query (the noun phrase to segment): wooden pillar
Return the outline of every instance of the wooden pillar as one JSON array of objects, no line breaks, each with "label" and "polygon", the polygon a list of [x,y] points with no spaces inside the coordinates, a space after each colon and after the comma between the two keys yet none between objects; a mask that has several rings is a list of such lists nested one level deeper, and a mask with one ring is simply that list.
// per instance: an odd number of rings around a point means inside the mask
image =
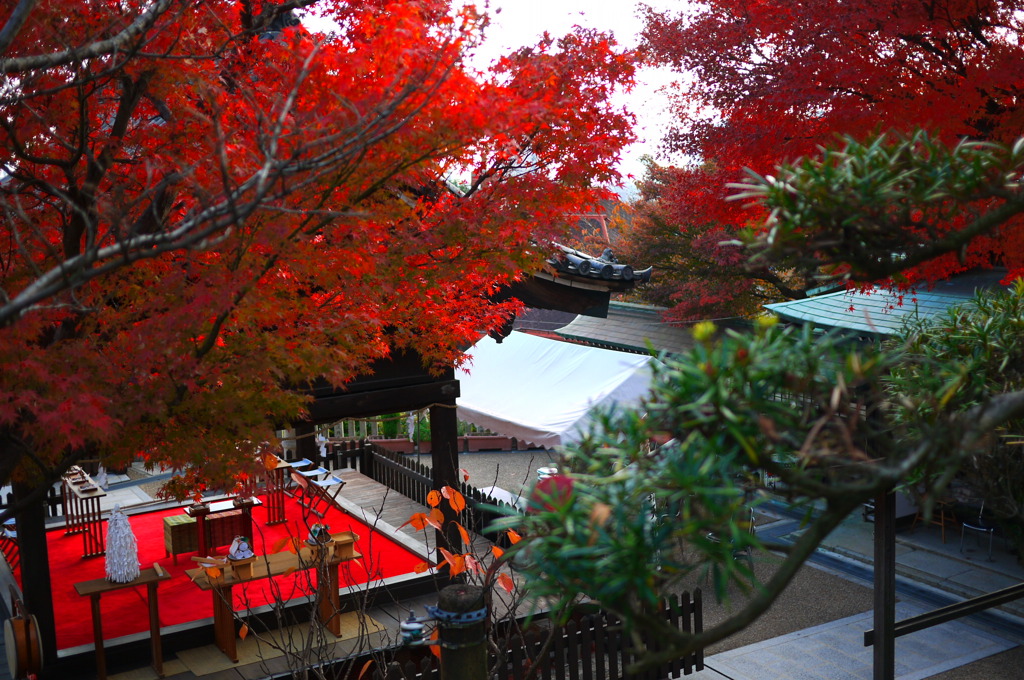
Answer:
[{"label": "wooden pillar", "polygon": [[[454,398],[447,402],[430,406],[431,453],[433,480],[433,488],[438,489],[446,485],[458,489],[461,481],[458,475],[458,426]],[[444,532],[437,532],[438,545],[447,547],[454,552],[462,552],[460,536],[452,521],[456,519],[455,514],[445,502],[441,506],[445,519]]]},{"label": "wooden pillar", "polygon": [[440,591],[438,599],[438,626],[441,651],[441,680],[487,680],[486,609],[483,588],[467,584],[454,584],[446,587]]},{"label": "wooden pillar", "polygon": [[202,557],[211,555],[210,536],[209,532],[210,528],[206,521],[210,511],[208,504],[203,503],[190,506],[188,514],[196,519],[197,543],[197,556]]},{"label": "wooden pillar", "polygon": [[896,597],[895,568],[895,493],[891,490],[878,495],[875,502],[874,523],[874,611],[873,680],[893,680],[895,676],[895,601]]},{"label": "wooden pillar", "polygon": [[[46,500],[36,503],[29,503],[16,515],[22,579],[22,600],[28,612],[36,617],[42,650],[44,667],[54,662],[57,657],[54,605],[51,585],[45,522],[46,516]],[[17,483],[13,483],[14,503],[17,505],[32,494],[33,488]]]},{"label": "wooden pillar", "polygon": [[299,459],[305,458],[317,464],[319,463],[319,449],[316,443],[314,435],[315,429],[314,425],[310,423],[300,423],[293,426],[296,436],[296,457]]}]

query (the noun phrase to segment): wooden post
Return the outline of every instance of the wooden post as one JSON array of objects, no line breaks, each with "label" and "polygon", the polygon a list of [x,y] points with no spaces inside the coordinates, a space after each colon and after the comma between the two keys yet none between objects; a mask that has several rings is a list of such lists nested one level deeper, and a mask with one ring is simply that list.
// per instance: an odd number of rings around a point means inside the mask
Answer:
[{"label": "wooden post", "polygon": [[481,587],[467,584],[454,584],[446,587],[440,591],[438,601],[438,626],[441,651],[441,680],[487,680],[487,670],[486,620],[487,616],[484,591]]},{"label": "wooden post", "polygon": [[[430,407],[431,453],[433,480],[433,487],[439,490],[443,485],[458,489],[461,481],[457,473],[458,463],[458,425],[454,398],[443,404],[435,404]],[[457,517],[447,503],[442,503],[441,508],[444,514],[444,532],[437,531],[438,546],[444,546],[454,552],[462,552],[460,535],[453,522]]]},{"label": "wooden post", "polygon": [[314,436],[315,428],[313,424],[306,422],[293,425],[296,438],[296,459],[306,458],[318,465],[320,460],[318,447]]},{"label": "wooden post", "polygon": [[[45,521],[46,517],[46,504],[42,501],[27,504],[17,515],[17,526],[22,578],[22,600],[28,612],[36,617],[42,650],[44,666],[54,662],[57,657],[54,606],[51,586]],[[15,505],[30,497],[34,488],[15,482],[12,486]]]},{"label": "wooden post", "polygon": [[879,494],[875,501],[874,524],[874,614],[873,676],[874,680],[892,680],[895,676],[895,559],[895,494],[892,490]]}]

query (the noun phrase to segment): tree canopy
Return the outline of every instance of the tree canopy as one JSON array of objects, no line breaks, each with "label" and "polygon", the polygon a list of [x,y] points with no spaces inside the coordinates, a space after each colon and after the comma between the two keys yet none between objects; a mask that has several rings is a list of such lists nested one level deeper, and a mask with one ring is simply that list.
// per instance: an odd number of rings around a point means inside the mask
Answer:
[{"label": "tree canopy", "polygon": [[[766,296],[797,298],[821,283],[784,267],[755,262],[742,269],[732,266],[737,257],[734,247],[721,244],[761,224],[765,214],[755,205],[728,200],[727,184],[742,180],[746,169],[768,176],[778,164],[816,155],[820,146],[833,147],[840,135],[860,140],[884,130],[906,137],[919,128],[949,147],[963,139],[1012,143],[1020,129],[1022,3],[1017,0],[982,2],[846,2],[838,12],[834,2],[723,2],[713,0],[676,11],[647,11],[644,38],[650,60],[680,72],[680,83],[674,93],[678,122],[665,139],[667,147],[696,159],[691,167],[655,168],[642,183],[641,215],[630,235],[631,247],[669,254],[661,268],[679,272],[676,291],[661,295],[675,304],[675,317],[688,319],[742,312]],[[998,239],[970,239],[960,256],[924,261],[904,275],[932,280],[982,263],[1009,267],[1011,275],[1024,267],[1023,249],[1002,247],[1005,238],[1019,242],[1020,225],[1003,222]]]},{"label": "tree canopy", "polygon": [[[444,0],[351,2],[331,0],[156,2],[24,0],[0,10],[0,69],[8,76],[0,93],[0,133],[4,150],[0,182],[0,483],[16,479],[44,488],[75,460],[97,457],[110,465],[143,456],[149,463],[187,471],[170,490],[179,495],[209,487],[230,489],[276,426],[302,418],[306,397],[294,389],[321,378],[339,387],[394,350],[415,349],[431,366],[455,364],[476,333],[502,323],[516,303],[492,304],[488,295],[541,261],[567,215],[601,198],[621,148],[631,140],[630,115],[607,100],[612,91],[631,85],[633,58],[604,34],[580,29],[504,56],[481,73],[465,61],[481,39],[487,18],[470,5],[454,10]],[[296,18],[315,15],[334,27],[326,34],[308,32]],[[464,190],[447,181],[455,171],[472,178]]]}]

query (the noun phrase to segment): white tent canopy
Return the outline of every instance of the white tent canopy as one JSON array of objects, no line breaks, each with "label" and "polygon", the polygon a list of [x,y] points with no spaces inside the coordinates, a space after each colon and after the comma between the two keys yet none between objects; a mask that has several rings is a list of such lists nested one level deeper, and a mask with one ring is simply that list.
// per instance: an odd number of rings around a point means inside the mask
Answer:
[{"label": "white tent canopy", "polygon": [[514,332],[500,344],[487,336],[469,350],[472,364],[458,372],[461,396],[457,401],[459,419],[532,445],[549,448],[578,441],[587,431],[591,418],[588,411],[597,406],[605,407],[615,404],[626,406],[637,405],[650,386],[652,357],[590,347],[547,339],[520,332]]}]

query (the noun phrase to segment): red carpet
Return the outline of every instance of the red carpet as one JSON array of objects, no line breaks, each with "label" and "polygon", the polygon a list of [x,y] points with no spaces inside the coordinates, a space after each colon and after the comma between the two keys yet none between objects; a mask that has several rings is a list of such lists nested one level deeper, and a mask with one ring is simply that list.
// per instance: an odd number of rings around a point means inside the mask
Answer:
[{"label": "red carpet", "polygon": [[[62,529],[47,533],[58,648],[65,649],[93,642],[90,598],[78,596],[73,583],[105,577],[105,557],[82,558],[82,535],[65,535]],[[184,572],[198,565],[191,559],[196,553],[179,554],[176,565],[164,554],[163,517],[184,512],[176,509],[131,516],[130,521],[138,544],[141,567],[147,568],[157,561],[172,576],[157,587],[161,627],[212,617],[212,594],[199,589]],[[423,559],[342,512],[332,508],[323,520],[333,533],[350,530],[360,535],[355,549],[363,555],[362,559],[342,563],[339,574],[342,587],[412,572]],[[145,586],[105,593],[101,600],[104,639],[149,631]],[[274,600],[274,590],[278,590],[278,597],[285,600],[305,595],[311,590],[310,579],[315,579],[315,570],[298,571],[284,576],[256,581],[234,588],[236,610],[244,611],[246,607],[258,607]],[[301,521],[301,509],[291,501],[287,507],[288,523],[274,526],[265,525],[266,514],[262,506],[253,509],[254,533],[252,540],[257,554],[283,549],[280,542],[290,534],[305,538],[309,531]]]}]

